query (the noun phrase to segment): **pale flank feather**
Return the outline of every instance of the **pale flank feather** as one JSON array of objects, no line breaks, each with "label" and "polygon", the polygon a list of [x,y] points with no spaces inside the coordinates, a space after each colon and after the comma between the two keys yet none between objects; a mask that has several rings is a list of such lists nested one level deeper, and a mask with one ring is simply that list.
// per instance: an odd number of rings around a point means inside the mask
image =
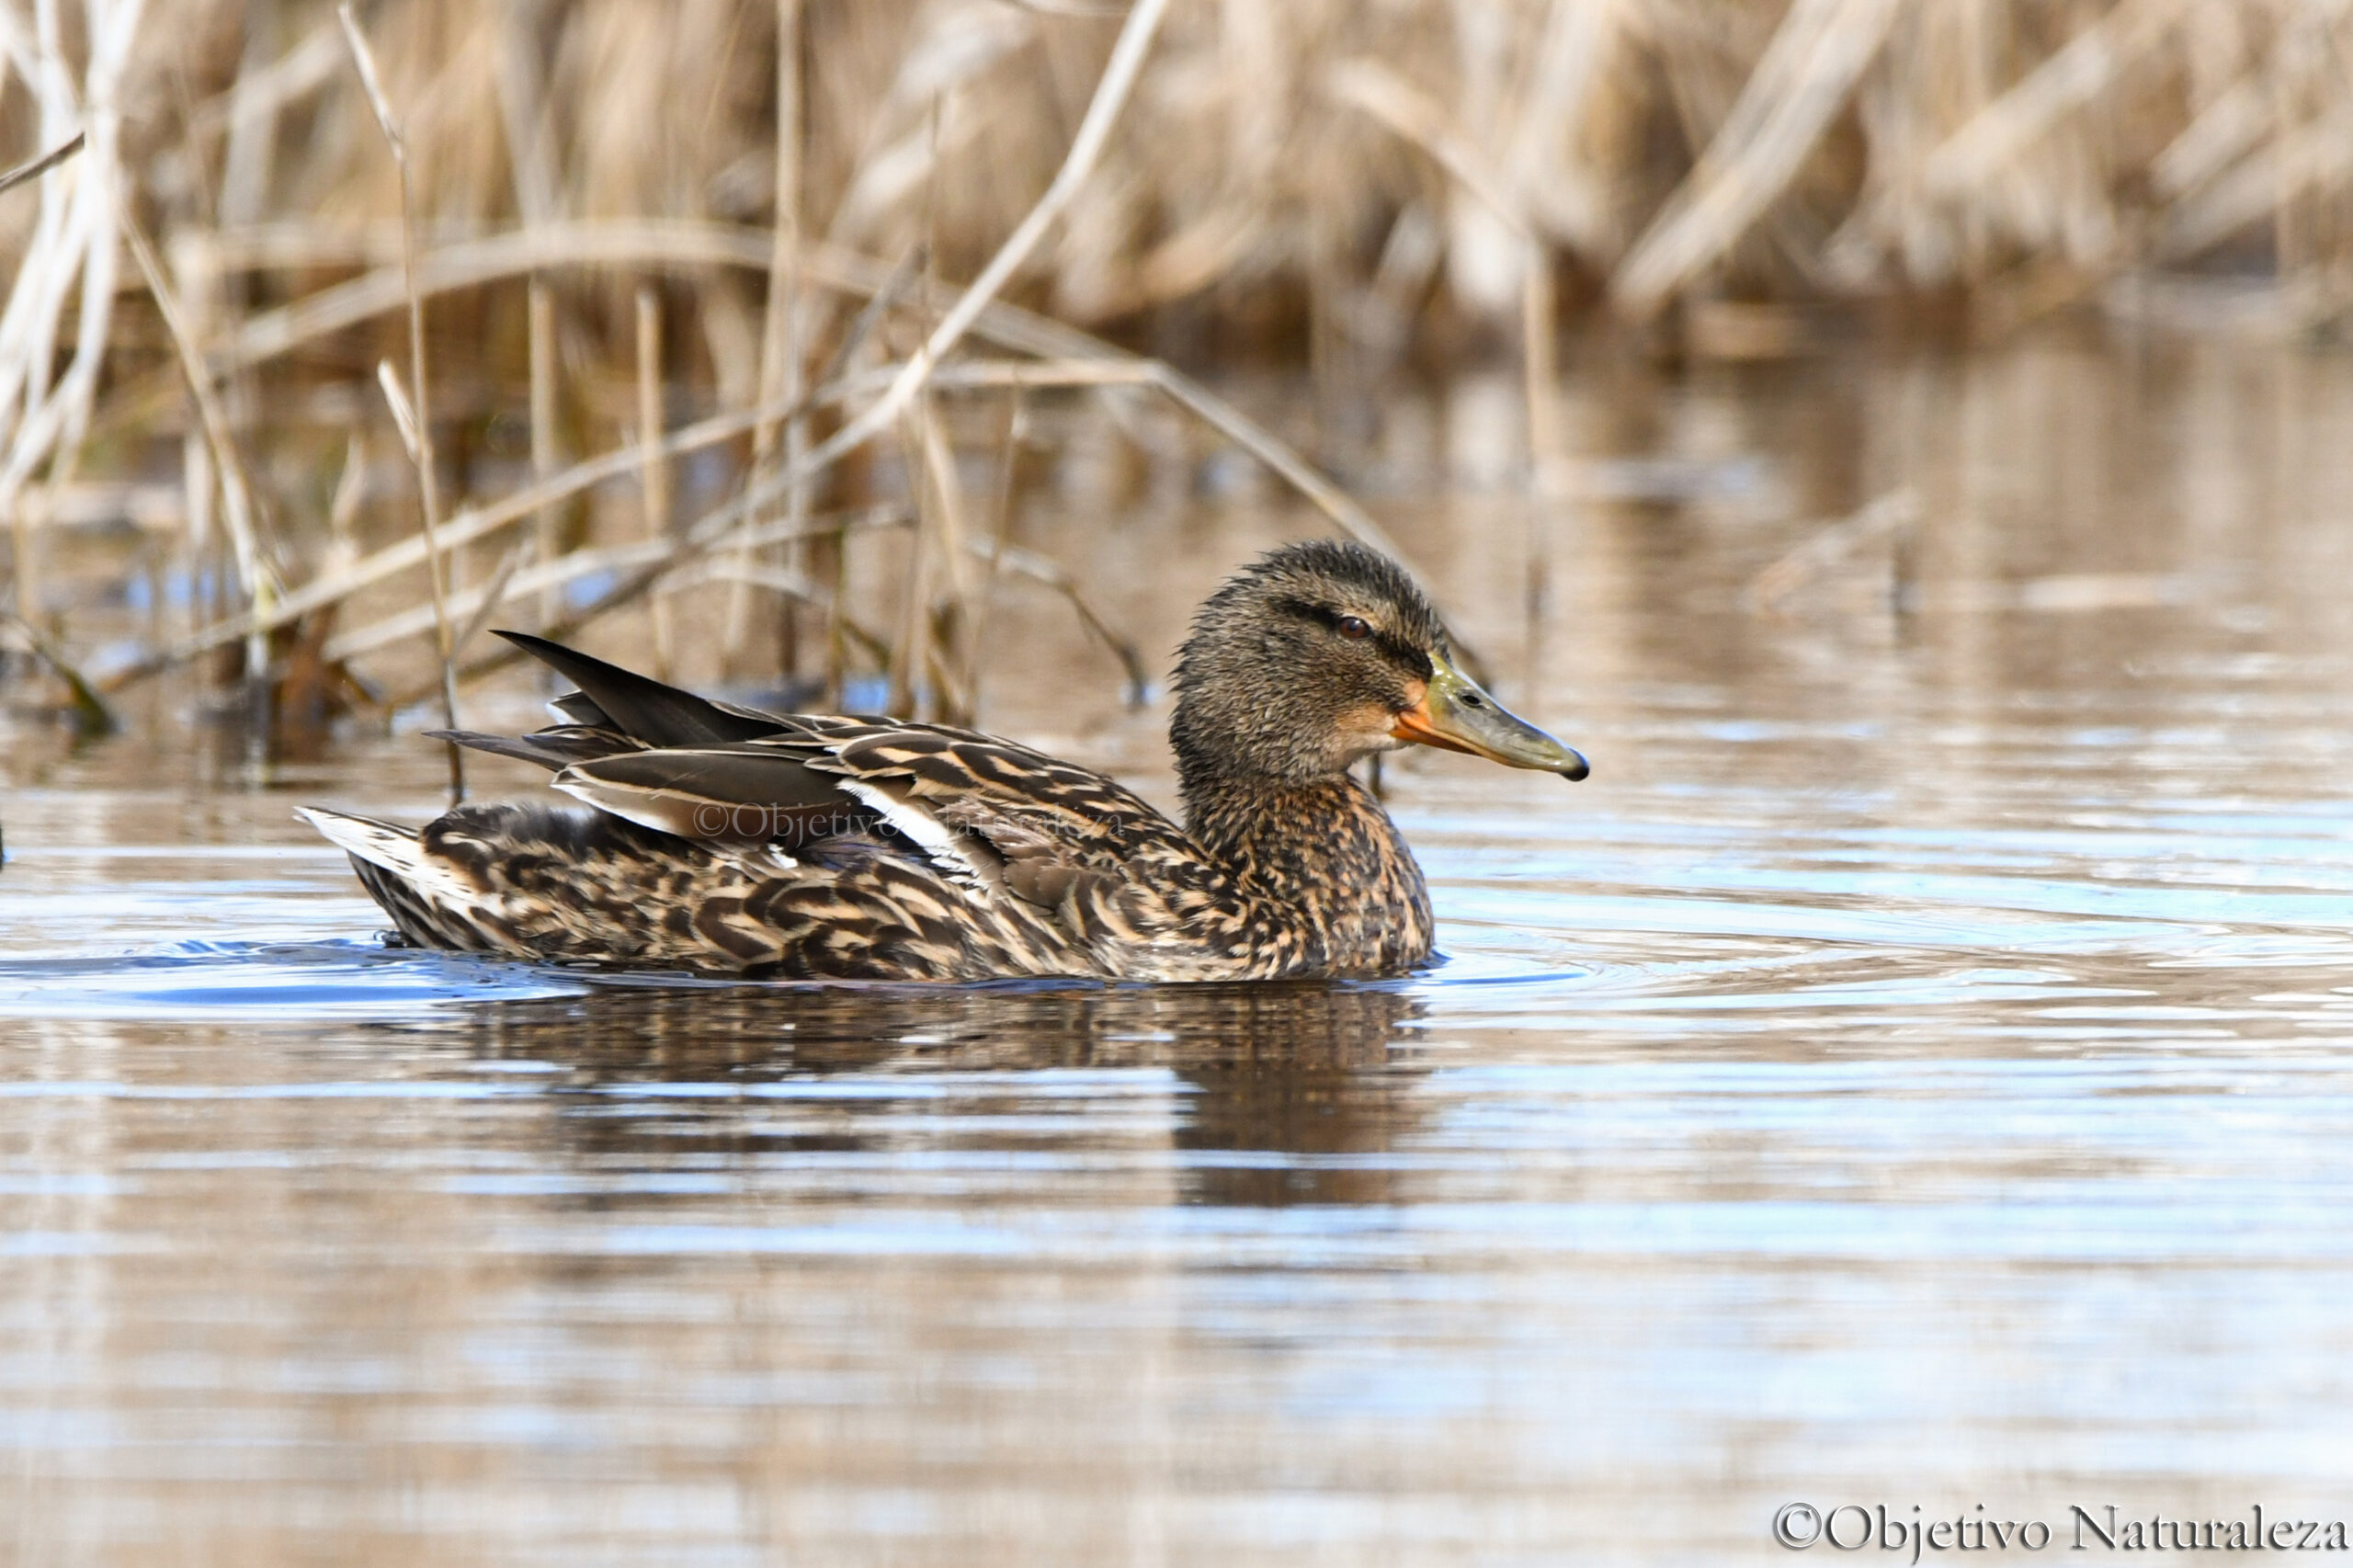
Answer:
[{"label": "pale flank feather", "polygon": [[478,903],[483,890],[470,883],[450,863],[426,853],[415,831],[358,816],[315,808],[299,808],[295,814],[309,823],[327,839],[356,860],[397,876],[422,897],[457,908]]}]

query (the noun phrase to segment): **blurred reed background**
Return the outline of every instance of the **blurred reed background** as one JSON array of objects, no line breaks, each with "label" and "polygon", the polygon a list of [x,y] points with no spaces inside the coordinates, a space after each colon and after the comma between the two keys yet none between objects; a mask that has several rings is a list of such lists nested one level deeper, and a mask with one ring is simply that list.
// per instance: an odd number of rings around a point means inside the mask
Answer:
[{"label": "blurred reed background", "polygon": [[1548,409],[1566,335],[1590,328],[1658,357],[1754,358],[1802,351],[1825,332],[1919,325],[1984,338],[2081,306],[2290,336],[2330,331],[2353,300],[2351,0],[385,0],[346,17],[313,0],[11,0],[0,6],[0,145],[12,165],[83,142],[0,198],[0,508],[7,515],[9,703],[53,707],[92,729],[141,681],[184,670],[285,729],[423,702],[453,708],[500,653],[492,624],[620,641],[681,679],[728,679],[956,720],[970,712],[997,580],[1017,574],[1064,594],[1136,686],[1152,673],[1063,567],[1015,538],[1018,492],[1071,441],[1117,442],[1150,465],[1238,448],[1347,530],[1380,543],[1380,526],[1324,474],[1347,465],[1311,420],[1270,431],[1202,384],[1222,369],[1297,364],[1319,392],[1516,358],[1524,373],[1530,494],[1574,495]]}]

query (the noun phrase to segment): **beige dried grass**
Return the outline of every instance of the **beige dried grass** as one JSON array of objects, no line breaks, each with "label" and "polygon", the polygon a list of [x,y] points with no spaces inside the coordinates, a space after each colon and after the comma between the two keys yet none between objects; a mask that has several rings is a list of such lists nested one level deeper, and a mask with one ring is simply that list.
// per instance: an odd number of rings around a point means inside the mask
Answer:
[{"label": "beige dried grass", "polygon": [[[2271,124],[2283,56],[2345,44],[2345,7],[2335,0],[2097,0],[2063,8],[2020,0],[1407,0],[1373,8],[1333,0],[1189,0],[1174,7],[1132,106],[1062,236],[1024,267],[1017,292],[1085,324],[1189,295],[1236,296],[1307,278],[1312,227],[1344,235],[1347,259],[1369,270],[1389,227],[1416,206],[1442,215],[1449,283],[1472,310],[1513,301],[1478,282],[1518,272],[1476,251],[1494,245],[1431,161],[1399,158],[1394,144],[1317,89],[1337,61],[1379,61],[1446,111],[1560,252],[1620,279],[1620,296],[1646,308],[1686,289],[1773,292],[1833,275],[1819,236],[1840,228],[1874,266],[1843,275],[1885,283],[1985,279],[2075,233],[2134,229],[2114,222],[2131,203],[2182,194],[2186,169],[2211,179],[2296,127]],[[405,2],[370,15],[388,94],[402,104],[427,219],[486,229],[556,217],[767,220],[780,187],[795,191],[813,230],[869,254],[895,255],[928,226],[947,276],[970,274],[1023,219],[1060,163],[1122,7],[1012,6],[1000,0],[875,0],[804,8],[770,0]],[[219,187],[219,176],[152,178],[156,159],[214,158],[237,124],[282,121],[256,217],[347,227],[397,209],[390,172],[369,155],[366,108],[324,67],[322,3],[280,6],[281,53],[248,62],[237,7],[201,0],[153,0],[123,89],[142,104],[169,105],[165,72],[223,71],[183,119],[157,112],[126,133],[123,162],[153,192]],[[778,155],[776,40],[796,29],[810,63],[797,158]],[[1816,234],[1808,266],[1775,266],[1773,251],[1800,229]],[[2153,179],[2156,159],[2209,114],[2207,131]],[[2342,102],[2342,71],[2315,90]],[[175,210],[165,229],[207,214]]]},{"label": "beige dried grass", "polygon": [[[1259,336],[1305,326],[1320,385],[1404,352],[1477,354],[1513,335],[1525,368],[1537,485],[1562,489],[1547,405],[1559,309],[1666,319],[1699,301],[1685,343],[1707,352],[1726,312],[1762,301],[1972,290],[1984,324],[2022,322],[2124,275],[2230,267],[2271,282],[2287,320],[2312,326],[2344,312],[2353,274],[2351,0],[1145,0],[572,1],[383,0],[365,16],[383,99],[403,106],[402,160],[385,160],[369,98],[342,66],[328,0],[89,0],[86,40],[0,17],[0,66],[28,85],[11,121],[46,146],[89,121],[88,152],[0,202],[0,249],[14,269],[0,330],[0,500],[71,477],[90,429],[112,454],[188,430],[189,559],[221,486],[244,600],[117,679],[366,593],[376,627],[408,625],[440,551],[497,551],[507,595],[536,594],[543,624],[611,539],[563,528],[555,509],[632,472],[679,521],[630,559],[635,595],[723,595],[710,614],[680,615],[739,673],[767,665],[752,631],[755,592],[824,609],[829,669],[842,658],[842,535],[799,529],[892,431],[927,494],[896,615],[861,605],[859,625],[892,625],[898,695],[958,710],[973,689],[987,586],[964,576],[979,540],[952,513],[958,402],[977,388],[1148,387],[1270,466],[1347,533],[1393,549],[1376,521],[1304,457],[1176,367],[1119,351],[1076,327],[1143,331],[1170,308]],[[285,494],[236,495],[240,477],[285,468],[239,450],[298,438],[252,420],[257,395],[364,375],[392,347],[392,313],[431,299],[453,409],[419,419],[421,440],[509,404],[529,420],[532,479],[515,494],[456,497],[445,521],[424,469],[425,539],[337,559]],[[110,312],[114,206],[82,193],[120,192],[174,263],[141,262],[188,363],[167,373]],[[664,464],[716,449],[735,467],[735,496],[697,519]],[[12,505],[17,590],[30,608],[43,505]],[[622,441],[632,406],[722,410],[660,440]],[[641,386],[637,302],[658,286],[668,363]],[[276,596],[273,551],[318,574]],[[892,290],[882,257],[919,253],[926,265]],[[492,535],[533,517],[536,560]],[[426,398],[420,329],[407,377]],[[852,375],[855,342],[882,366]],[[968,335],[1016,358],[975,358]]]}]

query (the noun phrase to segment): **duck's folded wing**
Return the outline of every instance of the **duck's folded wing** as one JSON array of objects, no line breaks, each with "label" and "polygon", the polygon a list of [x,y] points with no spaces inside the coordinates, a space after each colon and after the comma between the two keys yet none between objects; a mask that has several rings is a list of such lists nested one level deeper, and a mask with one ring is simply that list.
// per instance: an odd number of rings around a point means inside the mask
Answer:
[{"label": "duck's folded wing", "polygon": [[874,825],[874,813],[866,812],[829,777],[812,771],[801,757],[774,749],[746,745],[639,750],[575,762],[556,772],[553,787],[610,814],[683,838],[714,844],[767,844],[789,851],[819,838],[851,833]]},{"label": "duck's folded wing", "polygon": [[811,768],[830,774],[940,863],[976,877],[1059,918],[1074,937],[1090,942],[1148,942],[1175,932],[1223,890],[1222,880],[1180,827],[1141,798],[1100,774],[988,735],[941,726],[808,719],[806,737],[789,744],[812,749]]},{"label": "duck's folded wing", "polygon": [[939,726],[803,716],[783,733],[740,744],[636,751],[574,763],[556,774],[554,786],[608,812],[676,835],[706,841],[764,841],[790,854],[834,835],[886,828],[911,844],[940,874],[983,896],[1007,896],[1054,916],[1081,940],[1141,941],[1172,930],[1211,892],[1215,876],[1180,828],[1142,800],[1102,776],[991,736]]}]

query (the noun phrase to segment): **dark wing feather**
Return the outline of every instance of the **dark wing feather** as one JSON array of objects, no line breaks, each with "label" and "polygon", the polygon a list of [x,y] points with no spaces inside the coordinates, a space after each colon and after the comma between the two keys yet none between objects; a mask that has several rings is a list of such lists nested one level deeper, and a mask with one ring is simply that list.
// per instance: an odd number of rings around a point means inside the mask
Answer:
[{"label": "dark wing feather", "polygon": [[553,786],[604,811],[681,837],[701,840],[773,842],[793,848],[817,838],[871,830],[881,824],[876,813],[842,791],[838,778],[812,769],[804,757],[773,746],[746,745],[639,750],[583,760],[559,772]]},{"label": "dark wing feather", "polygon": [[790,727],[787,720],[702,698],[595,658],[546,639],[513,631],[497,631],[497,634],[574,681],[606,722],[651,747],[694,746],[738,743],[770,735]]},{"label": "dark wing feather", "polygon": [[574,691],[552,699],[549,705],[571,723],[596,728],[617,728],[610,718],[583,692]]},{"label": "dark wing feather", "polygon": [[553,770],[600,758],[643,750],[640,743],[613,728],[584,725],[552,726],[518,738],[460,731],[424,731],[425,738],[448,741],[472,749],[531,762]]}]

